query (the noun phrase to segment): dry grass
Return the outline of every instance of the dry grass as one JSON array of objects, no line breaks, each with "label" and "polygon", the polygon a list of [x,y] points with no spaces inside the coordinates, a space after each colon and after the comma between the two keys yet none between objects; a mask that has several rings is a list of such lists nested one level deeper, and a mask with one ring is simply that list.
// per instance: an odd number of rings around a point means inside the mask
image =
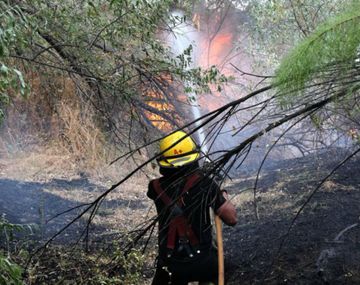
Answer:
[{"label": "dry grass", "polygon": [[[25,76],[31,87],[31,92],[26,100],[17,95],[12,98],[12,104],[8,107],[5,120],[0,130],[0,158],[6,158],[21,159],[20,164],[29,169],[23,169],[27,176],[33,176],[34,172],[47,169],[50,164],[59,169],[55,171],[52,167],[48,168],[58,174],[60,169],[71,172],[79,171],[91,174],[99,172],[104,175],[106,161],[108,157],[112,158],[117,155],[110,148],[101,129],[96,123],[97,119],[91,106],[81,100],[77,93],[76,87],[71,79],[67,76],[58,75],[50,78],[40,72],[28,71]],[[31,160],[31,165],[27,162]]]},{"label": "dry grass", "polygon": [[3,166],[0,177],[5,177],[9,179],[28,181],[46,181],[52,179],[54,176],[61,177],[65,175],[65,173],[70,176],[74,174],[76,165],[72,163],[70,157],[65,155],[55,154],[51,149],[39,148],[30,152],[18,152],[10,157],[1,159],[0,162]]},{"label": "dry grass", "polygon": [[[74,202],[88,202],[126,175],[139,162],[144,159],[140,154],[132,160],[108,166],[108,160],[115,158],[118,154],[107,142],[102,130],[96,123],[95,113],[92,108],[76,96],[76,91],[74,86],[68,78],[57,78],[48,86],[44,88],[45,83],[36,77],[33,81],[32,97],[26,101],[16,99],[10,109],[0,137],[0,179],[5,178],[21,182],[49,182],[59,179],[70,182],[87,178],[94,185],[99,185],[99,189],[88,191],[85,186],[71,187],[71,191],[66,191],[57,187],[52,187],[50,182],[43,190],[62,199]],[[146,217],[148,203],[146,195],[147,178],[140,172],[120,187],[110,194],[100,210],[102,214],[94,220],[95,224],[106,224],[110,229],[130,227],[139,222]],[[49,104],[49,98],[51,91],[55,92],[56,104]]]},{"label": "dry grass", "polygon": [[106,140],[100,128],[96,126],[93,115],[90,108],[86,106],[81,109],[79,104],[69,104],[61,102],[58,107],[59,116],[62,125],[62,129],[54,145],[58,147],[58,150],[66,155],[70,155],[72,159],[80,164],[79,166],[85,170],[93,169],[101,166],[106,159]]},{"label": "dry grass", "polygon": [[[22,208],[27,198],[36,199],[37,193],[43,197],[51,197],[48,202],[57,201],[58,209],[54,206],[46,208],[46,213],[56,214],[76,204],[91,201],[103,191],[121,179],[139,163],[146,158],[146,154],[136,154],[133,160],[118,163],[108,167],[108,161],[116,157],[120,153],[107,142],[105,136],[97,122],[94,110],[76,95],[76,88],[69,77],[42,78],[40,74],[32,73],[27,76],[32,86],[32,90],[28,100],[13,97],[13,103],[8,109],[6,120],[0,131],[0,180],[16,182],[15,190],[20,189],[19,193],[25,193],[24,197],[18,197],[14,194],[14,199],[24,199],[24,203],[20,203]],[[109,195],[102,205],[94,221],[94,226],[105,227],[107,230],[100,234],[106,238],[108,234],[132,229],[138,224],[148,219],[148,215],[153,215],[155,210],[146,195],[148,178],[140,172]],[[14,211],[19,217],[24,215],[24,219],[37,219],[38,212],[25,213]],[[39,184],[38,189],[29,189],[32,184]],[[47,207],[45,202],[41,207]]]}]

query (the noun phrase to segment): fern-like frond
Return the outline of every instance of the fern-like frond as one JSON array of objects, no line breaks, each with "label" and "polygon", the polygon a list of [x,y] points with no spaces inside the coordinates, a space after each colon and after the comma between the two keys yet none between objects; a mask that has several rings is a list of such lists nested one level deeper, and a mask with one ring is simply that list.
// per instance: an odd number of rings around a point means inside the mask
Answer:
[{"label": "fern-like frond", "polygon": [[[351,71],[358,70],[360,49],[360,1],[354,1],[346,11],[332,18],[317,29],[314,33],[297,45],[293,51],[287,56],[284,59],[277,70],[273,83],[279,90],[283,94],[299,95],[304,88],[310,83],[328,80],[330,75],[334,78],[338,75],[343,76]],[[294,97],[284,96],[284,103],[290,103],[296,101]]]}]

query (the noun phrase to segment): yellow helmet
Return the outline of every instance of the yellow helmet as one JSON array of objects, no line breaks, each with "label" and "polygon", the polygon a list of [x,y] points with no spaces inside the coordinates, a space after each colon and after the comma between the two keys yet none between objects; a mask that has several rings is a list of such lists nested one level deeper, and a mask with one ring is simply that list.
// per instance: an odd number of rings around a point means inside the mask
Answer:
[{"label": "yellow helmet", "polygon": [[160,141],[160,149],[161,157],[159,157],[157,161],[161,167],[172,168],[176,168],[188,164],[197,160],[200,157],[199,148],[196,144],[192,138],[182,131],[177,131],[167,136]]}]

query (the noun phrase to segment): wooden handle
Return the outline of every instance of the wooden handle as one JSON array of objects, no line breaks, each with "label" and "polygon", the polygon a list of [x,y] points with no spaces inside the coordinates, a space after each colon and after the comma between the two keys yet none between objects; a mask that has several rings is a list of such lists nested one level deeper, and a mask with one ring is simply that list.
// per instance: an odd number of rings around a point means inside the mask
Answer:
[{"label": "wooden handle", "polygon": [[222,226],[222,222],[219,216],[215,214],[216,239],[217,238],[218,258],[218,285],[224,285],[224,264],[223,245]]}]

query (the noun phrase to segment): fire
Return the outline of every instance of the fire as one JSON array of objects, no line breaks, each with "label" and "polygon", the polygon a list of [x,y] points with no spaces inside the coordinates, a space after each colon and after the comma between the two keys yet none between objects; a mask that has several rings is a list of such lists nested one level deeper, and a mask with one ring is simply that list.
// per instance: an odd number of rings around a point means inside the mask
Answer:
[{"label": "fire", "polygon": [[[235,14],[231,12],[225,15],[217,12],[207,17],[200,12],[193,15],[191,25],[178,25],[175,29],[179,36],[173,38],[167,43],[171,45],[175,54],[181,52],[191,44],[195,47],[193,57],[194,63],[194,67],[198,66],[206,69],[213,65],[217,66],[224,75],[229,76],[233,76],[234,72],[233,68],[226,68],[226,64],[230,57],[234,56],[234,44],[237,36]],[[176,109],[173,104],[177,102],[188,103],[188,96],[182,92],[174,92],[178,94],[170,94],[176,100],[168,100],[168,89],[164,95],[158,90],[146,90],[143,94],[149,99],[146,103],[148,106],[159,111],[159,113],[155,112],[147,112],[146,116],[155,127],[165,132],[171,131],[174,127],[173,122],[169,122],[168,118],[173,119],[174,114],[177,114]],[[213,86],[211,94],[206,94],[198,96],[197,101],[199,104],[199,108],[204,109],[208,111],[213,110],[228,102],[229,99],[226,94],[228,89],[223,92],[217,91],[217,86]],[[180,90],[172,79],[166,78],[165,74],[163,79],[176,90]],[[169,116],[161,116],[161,113],[168,114]],[[174,12],[175,15],[183,15],[178,12]],[[237,63],[233,57],[231,63]],[[183,123],[174,118],[180,125]],[[164,37],[165,41],[168,38]]]},{"label": "fire", "polygon": [[[198,30],[189,36],[196,42],[194,50],[195,61],[195,65],[205,69],[210,67],[216,65],[220,72],[228,77],[236,75],[233,68],[228,68],[228,63],[231,62],[236,64],[240,58],[234,55],[234,44],[237,40],[237,14],[230,10],[227,12],[214,11],[209,14],[204,13],[204,14],[195,13],[192,19],[193,26]],[[200,108],[209,111],[213,110],[227,103],[229,99],[226,94],[229,89],[224,86],[226,90],[218,91],[216,86],[210,86],[212,91],[211,94],[205,94],[198,97],[198,101]],[[242,57],[241,62],[244,61]]]},{"label": "fire", "polygon": [[[169,117],[175,120],[177,119],[171,114],[175,114],[175,109],[173,105],[163,93],[159,90],[155,90],[152,88],[144,88],[142,93],[145,98],[145,104],[150,108],[145,108],[145,113],[147,118],[153,126],[162,131],[167,132],[171,131],[174,127],[173,122],[171,122],[165,117]],[[162,87],[167,91],[167,86],[169,86],[172,81],[170,76],[163,75],[159,78],[159,82],[163,82],[167,83]],[[175,96],[170,92],[166,92],[170,96]]]},{"label": "fire", "polygon": [[[224,65],[226,59],[226,55],[231,53],[234,38],[232,34],[227,32],[219,32],[211,41],[206,37],[201,39],[203,40],[200,43],[201,50],[206,52],[202,53],[199,58],[198,63],[201,67],[206,68],[212,65],[215,65],[219,68]],[[211,94],[207,94],[202,96],[199,96],[198,101],[201,107],[205,108],[209,111],[213,110],[217,108],[226,103],[228,99],[224,97],[222,93],[217,91],[215,86],[213,86]],[[221,72],[227,76],[232,76],[233,74],[230,70],[226,69],[222,69]],[[209,100],[209,96],[211,96],[211,100]]]},{"label": "fire", "polygon": [[205,67],[213,65],[221,66],[224,61],[224,57],[231,52],[233,40],[233,35],[229,33],[218,33],[210,42],[205,40],[201,44],[202,50],[205,51],[200,58],[199,63],[200,66]]},{"label": "fire", "polygon": [[149,92],[145,95],[149,98],[154,98],[147,101],[146,104],[150,107],[159,111],[159,113],[155,113],[151,111],[147,110],[145,111],[146,115],[146,116],[153,126],[160,130],[167,132],[168,131],[172,130],[173,127],[171,123],[162,116],[161,113],[168,113],[168,111],[174,108],[167,102],[162,102],[158,101],[158,100],[159,95],[152,91]]}]

